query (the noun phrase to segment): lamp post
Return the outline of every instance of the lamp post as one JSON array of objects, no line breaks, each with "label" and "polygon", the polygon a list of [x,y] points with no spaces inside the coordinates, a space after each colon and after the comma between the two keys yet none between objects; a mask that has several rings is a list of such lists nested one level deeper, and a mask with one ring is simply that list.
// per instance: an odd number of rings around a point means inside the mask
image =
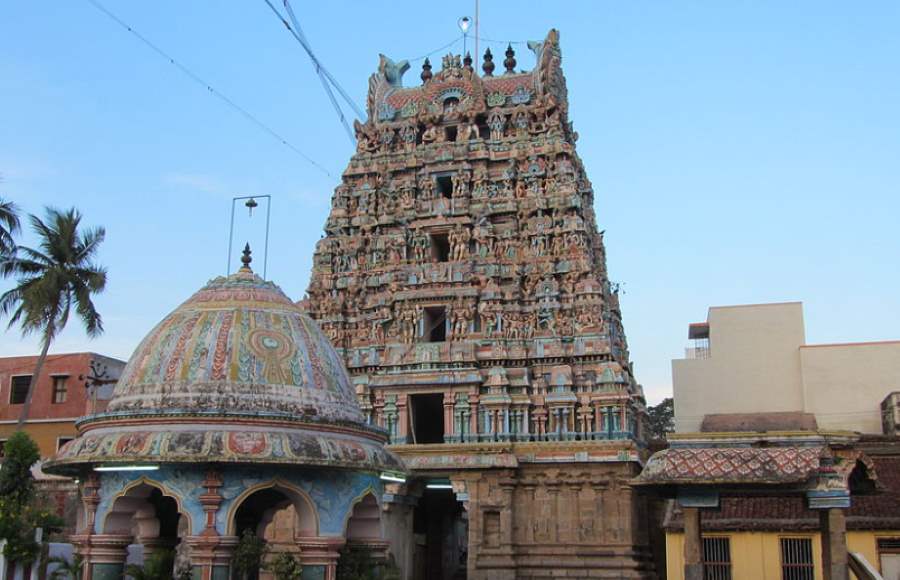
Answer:
[{"label": "lamp post", "polygon": [[464,58],[466,53],[467,37],[467,33],[470,27],[471,23],[471,19],[467,16],[462,16],[458,21],[458,25],[463,34],[464,45],[463,50],[463,56]]},{"label": "lamp post", "polygon": [[240,196],[232,198],[231,215],[228,246],[227,257],[226,275],[230,274],[234,226],[235,207],[237,201],[246,200],[244,206],[248,208],[250,217],[252,218],[254,209],[259,206],[257,199],[266,199],[266,214],[265,235],[263,263],[263,279],[266,279],[267,269],[267,259],[269,238],[270,222],[271,195],[257,195],[255,196]]}]

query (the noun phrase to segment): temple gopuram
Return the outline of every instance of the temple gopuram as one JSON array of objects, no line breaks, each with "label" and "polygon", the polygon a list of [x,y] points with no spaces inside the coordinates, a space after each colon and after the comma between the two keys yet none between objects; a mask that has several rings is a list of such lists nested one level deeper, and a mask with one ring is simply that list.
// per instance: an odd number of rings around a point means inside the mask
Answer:
[{"label": "temple gopuram", "polygon": [[412,528],[408,545],[392,537],[391,551],[405,578],[441,580],[539,578],[566,572],[566,578],[655,578],[648,545],[645,503],[628,484],[641,470],[645,400],[630,363],[616,289],[608,278],[602,232],[598,231],[592,187],[576,150],[577,135],[570,121],[558,32],[552,29],[544,41],[527,43],[537,62],[532,72],[519,71],[512,46],[498,64],[488,49],[478,74],[469,55],[446,55],[438,72],[426,58],[416,87],[403,87],[403,77],[410,65],[383,57],[369,83],[366,124],[356,123],[358,147],[335,190],[324,236],[317,245],[306,308],[344,358],[367,421],[389,432],[391,451],[403,459],[412,476],[388,485],[389,509],[407,509]]}]

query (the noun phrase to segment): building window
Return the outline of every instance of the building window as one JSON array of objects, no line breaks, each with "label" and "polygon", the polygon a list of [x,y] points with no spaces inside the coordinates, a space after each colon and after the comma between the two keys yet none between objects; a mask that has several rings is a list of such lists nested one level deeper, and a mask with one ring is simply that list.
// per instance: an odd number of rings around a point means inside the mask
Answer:
[{"label": "building window", "polygon": [[782,580],[814,580],[814,566],[812,544],[811,538],[794,538],[781,538],[780,543],[782,574]]},{"label": "building window", "polygon": [[67,399],[67,376],[53,376],[52,379],[53,383],[52,390],[52,404],[58,404],[65,403]]},{"label": "building window", "polygon": [[883,578],[900,578],[900,538],[894,537],[889,538],[879,538],[877,542],[880,571]]},{"label": "building window", "polygon": [[445,127],[445,133],[446,141],[450,142],[454,142],[457,140],[458,130],[457,126]]},{"label": "building window", "polygon": [[435,177],[435,183],[437,192],[443,197],[448,199],[452,197],[453,187],[452,177],[449,173],[444,175],[439,175]]},{"label": "building window", "polygon": [[9,403],[13,405],[18,404],[24,404],[27,398],[28,393],[31,381],[31,375],[21,375],[11,377],[11,386]]},{"label": "building window", "polygon": [[429,394],[418,394],[410,395],[410,405],[411,409],[410,418],[413,443],[418,444],[435,444],[444,442],[444,412],[443,403],[444,395],[440,393],[433,393]]},{"label": "building window", "polygon": [[0,458],[6,457],[5,456],[5,448],[6,442],[9,440],[5,439],[0,439]]},{"label": "building window", "polygon": [[446,307],[440,306],[435,307],[426,307],[424,310],[424,326],[422,336],[429,342],[445,342],[447,337],[446,320]]},{"label": "building window", "polygon": [[57,443],[56,450],[58,451],[67,443],[75,439],[73,438],[75,437],[58,437],[57,439]]},{"label": "building window", "polygon": [[704,580],[732,580],[730,546],[730,538],[726,537],[702,537],[702,554],[703,560]]},{"label": "building window", "polygon": [[432,256],[433,260],[439,262],[448,262],[450,258],[450,247],[448,234],[431,234]]}]

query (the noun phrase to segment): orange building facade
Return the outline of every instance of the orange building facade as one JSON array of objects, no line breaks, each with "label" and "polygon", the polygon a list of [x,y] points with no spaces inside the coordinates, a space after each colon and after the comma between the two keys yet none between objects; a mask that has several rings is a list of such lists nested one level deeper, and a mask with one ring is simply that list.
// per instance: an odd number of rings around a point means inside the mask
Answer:
[{"label": "orange building facade", "polygon": [[[89,352],[49,355],[37,381],[25,430],[38,444],[42,458],[52,456],[65,443],[76,436],[75,421],[81,416],[103,410],[111,395],[113,386],[125,365],[124,361]],[[0,357],[0,443],[4,442],[14,432],[27,395],[28,385],[35,368],[38,356]]]}]

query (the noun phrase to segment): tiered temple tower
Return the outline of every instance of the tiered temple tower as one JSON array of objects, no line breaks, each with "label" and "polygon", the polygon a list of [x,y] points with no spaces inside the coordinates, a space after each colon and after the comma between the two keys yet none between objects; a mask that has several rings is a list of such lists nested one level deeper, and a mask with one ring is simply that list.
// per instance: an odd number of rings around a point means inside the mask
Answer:
[{"label": "tiered temple tower", "polygon": [[[409,65],[381,57],[378,71],[369,80],[367,123],[356,125],[358,148],[334,193],[324,238],[317,245],[306,307],[344,357],[368,420],[388,430],[394,451],[404,459],[414,475],[400,492],[420,496],[414,517],[418,543],[396,553],[408,577],[454,577],[465,571],[469,578],[519,578],[548,576],[560,568],[599,570],[616,578],[653,578],[648,562],[642,504],[627,484],[640,470],[645,409],[642,391],[633,376],[615,288],[608,279],[602,234],[596,226],[593,190],[574,147],[577,136],[568,117],[568,101],[557,31],[551,31],[544,42],[528,43],[538,63],[532,72],[520,72],[511,46],[499,66],[488,49],[479,76],[469,56],[447,55],[437,73],[426,58],[418,87],[403,87],[402,78]],[[447,502],[434,495],[440,487],[453,487]]]}]

